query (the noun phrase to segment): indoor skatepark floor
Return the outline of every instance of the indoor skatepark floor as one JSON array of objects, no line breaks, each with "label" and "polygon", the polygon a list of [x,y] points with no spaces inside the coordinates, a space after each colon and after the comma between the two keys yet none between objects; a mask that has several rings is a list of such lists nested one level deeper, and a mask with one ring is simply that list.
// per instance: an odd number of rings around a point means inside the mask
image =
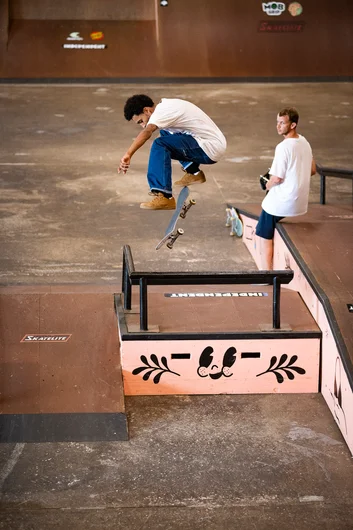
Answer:
[{"label": "indoor skatepark floor", "polygon": [[[0,281],[2,285],[83,284],[108,285],[119,292],[123,244],[131,245],[138,269],[174,271],[227,271],[257,268],[241,240],[229,237],[225,222],[225,202],[241,206],[263,200],[257,177],[269,167],[276,144],[280,141],[275,128],[277,110],[291,104],[300,110],[299,132],[310,140],[316,160],[327,167],[353,168],[352,141],[352,85],[348,83],[297,84],[198,84],[134,85],[0,85],[2,148],[0,157],[1,221]],[[209,530],[218,529],[349,529],[353,527],[353,470],[351,456],[321,394],[299,395],[132,397],[126,399],[130,432],[130,442],[100,443],[0,444],[0,529],[87,528],[105,528]],[[138,204],[148,196],[145,177],[149,148],[145,145],[133,158],[131,169],[125,176],[117,174],[118,161],[140,129],[123,119],[123,105],[128,96],[144,91],[157,101],[162,97],[182,97],[199,105],[216,121],[228,139],[228,151],[223,161],[205,170],[207,182],[191,192],[197,204],[184,223],[186,232],[171,251],[164,248],[157,252],[153,249],[168,222],[171,213],[141,211]],[[327,203],[353,204],[351,181],[328,179]],[[319,176],[312,177],[310,202],[319,203]],[[174,181],[180,176],[180,169],[174,164]]]}]

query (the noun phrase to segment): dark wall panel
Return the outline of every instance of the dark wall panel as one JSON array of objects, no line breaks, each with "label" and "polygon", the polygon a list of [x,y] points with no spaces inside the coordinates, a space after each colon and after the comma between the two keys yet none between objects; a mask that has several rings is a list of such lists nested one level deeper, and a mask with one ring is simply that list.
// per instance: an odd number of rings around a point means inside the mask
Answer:
[{"label": "dark wall panel", "polygon": [[9,4],[8,0],[0,0],[0,49],[1,49],[7,46],[8,35],[9,25]]},{"label": "dark wall panel", "polygon": [[[78,22],[60,21],[29,21],[17,20],[12,22],[11,33],[3,67],[4,77],[23,78],[107,78],[119,76],[128,77],[150,76],[150,67],[154,72],[159,69],[155,61],[157,56],[155,32],[155,23],[151,21],[100,22],[82,21]],[[64,49],[62,45],[106,45],[105,49]],[[99,40],[93,40],[90,36],[92,32],[103,32],[103,38]],[[77,41],[67,40],[72,32],[79,33],[81,40]]]},{"label": "dark wall panel", "polygon": [[[277,77],[353,75],[353,2],[349,0],[341,0],[339,5],[331,0],[306,0],[301,3],[303,10],[299,16],[292,16],[288,9],[291,2],[284,2],[285,10],[280,16],[271,16],[263,12],[261,0],[248,0],[244,2],[236,0],[219,0],[211,2],[179,0],[175,2],[170,1],[168,8],[158,10],[158,24],[161,46],[163,47],[164,67],[169,74],[173,70],[180,74],[183,69],[187,69],[187,75],[191,75],[190,56],[198,60],[198,69],[201,75],[241,77],[246,76],[273,76]],[[177,38],[167,38],[171,35],[175,36],[175,30]]]},{"label": "dark wall panel", "polygon": [[58,1],[48,0],[10,0],[10,19],[40,20],[155,20],[155,0],[62,0]]},{"label": "dark wall panel", "polygon": [[[85,2],[64,0],[56,3],[45,0],[10,0],[11,14],[16,17],[11,21],[8,46],[0,52],[0,76],[4,78],[78,77],[89,78],[150,77],[173,78],[177,77],[248,78],[340,78],[353,76],[353,0],[340,0],[339,5],[331,0],[306,0],[301,2],[302,13],[294,17],[288,8],[292,2],[284,2],[285,10],[278,16],[271,16],[262,10],[262,0],[219,0],[215,1],[195,0],[169,0],[168,7],[161,7],[159,0],[135,0],[116,3],[108,0],[86,2],[90,10],[84,10]],[[81,40],[73,43],[89,44],[95,42],[90,33],[94,31],[102,31],[104,38],[100,42],[108,45],[104,50],[65,49],[63,45],[69,43],[70,32],[79,32]],[[66,11],[61,20],[52,20],[62,12]],[[118,12],[125,20],[114,20]],[[39,5],[46,6],[43,11],[38,10]],[[28,20],[36,14],[37,20]],[[146,20],[153,15],[156,20]]]}]

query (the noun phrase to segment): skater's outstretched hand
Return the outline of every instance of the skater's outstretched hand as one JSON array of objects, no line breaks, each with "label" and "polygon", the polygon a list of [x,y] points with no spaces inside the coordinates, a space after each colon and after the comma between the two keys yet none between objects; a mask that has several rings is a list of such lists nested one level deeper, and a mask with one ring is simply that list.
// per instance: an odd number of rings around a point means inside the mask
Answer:
[{"label": "skater's outstretched hand", "polygon": [[125,174],[128,170],[131,162],[131,158],[138,149],[145,144],[145,143],[152,135],[154,131],[158,129],[157,125],[151,124],[145,127],[138,135],[120,161],[120,164],[118,169],[118,173],[122,172]]},{"label": "skater's outstretched hand", "polygon": [[122,171],[125,175],[128,170],[130,165],[131,160],[131,156],[127,154],[126,154],[121,158],[120,163],[118,169],[118,173],[122,172],[120,171]]}]

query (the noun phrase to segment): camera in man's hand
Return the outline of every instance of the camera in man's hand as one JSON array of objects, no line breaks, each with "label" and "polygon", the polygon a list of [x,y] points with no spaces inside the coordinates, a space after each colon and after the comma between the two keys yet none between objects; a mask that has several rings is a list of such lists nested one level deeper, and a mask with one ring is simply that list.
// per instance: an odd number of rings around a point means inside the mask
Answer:
[{"label": "camera in man's hand", "polygon": [[266,189],[266,185],[270,178],[269,169],[264,175],[260,175],[260,185],[262,189],[262,190],[267,191]]}]

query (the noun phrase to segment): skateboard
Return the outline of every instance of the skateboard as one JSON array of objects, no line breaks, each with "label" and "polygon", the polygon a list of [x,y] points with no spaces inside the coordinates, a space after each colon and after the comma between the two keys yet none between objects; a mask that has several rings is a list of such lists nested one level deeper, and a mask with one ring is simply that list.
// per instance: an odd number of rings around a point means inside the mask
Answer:
[{"label": "skateboard", "polygon": [[179,217],[183,219],[185,218],[188,210],[197,202],[191,198],[187,204],[187,199],[189,195],[189,188],[186,186],[182,188],[177,201],[176,209],[166,230],[165,235],[157,245],[155,248],[158,250],[166,243],[167,248],[172,249],[174,244],[176,240],[179,236],[184,234],[184,230],[180,228],[176,229],[176,227]]},{"label": "skateboard", "polygon": [[260,185],[262,189],[262,190],[267,191],[266,189],[266,185],[270,178],[270,173],[269,175],[270,167],[267,172],[263,175],[260,175]]},{"label": "skateboard", "polygon": [[226,223],[226,227],[231,227],[230,235],[232,236],[236,235],[240,238],[243,234],[243,225],[241,220],[235,208],[230,205],[227,204],[226,212],[227,216]]}]

